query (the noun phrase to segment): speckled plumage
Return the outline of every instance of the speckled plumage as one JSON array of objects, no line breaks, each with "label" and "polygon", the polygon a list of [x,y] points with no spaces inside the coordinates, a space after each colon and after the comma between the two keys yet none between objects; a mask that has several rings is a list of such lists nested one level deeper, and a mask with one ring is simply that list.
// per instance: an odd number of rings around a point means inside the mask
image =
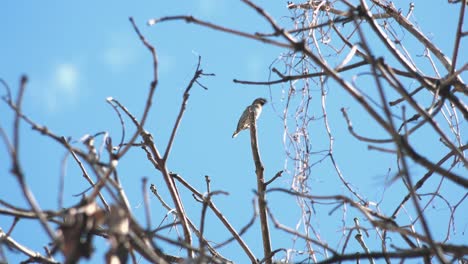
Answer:
[{"label": "speckled plumage", "polygon": [[233,133],[232,138],[235,138],[239,132],[246,129],[250,127],[249,117],[250,111],[251,108],[253,112],[254,110],[255,119],[258,119],[262,111],[263,104],[264,105],[267,101],[267,100],[263,98],[258,98],[254,100],[252,104],[245,109],[240,118],[238,122],[236,131]]}]

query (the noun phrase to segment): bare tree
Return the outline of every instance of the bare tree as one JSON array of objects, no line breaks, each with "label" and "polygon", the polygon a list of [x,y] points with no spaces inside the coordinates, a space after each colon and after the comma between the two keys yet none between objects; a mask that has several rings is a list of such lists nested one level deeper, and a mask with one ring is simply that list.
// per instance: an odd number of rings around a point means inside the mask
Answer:
[{"label": "bare tree", "polygon": [[[122,125],[122,138],[113,139],[105,132],[81,138],[78,144],[29,118],[22,110],[22,101],[27,85],[27,76],[22,77],[16,98],[12,97],[9,85],[1,81],[7,92],[3,98],[14,116],[11,134],[0,127],[0,133],[10,156],[11,173],[18,182],[29,208],[23,208],[2,199],[0,214],[15,218],[14,225],[0,229],[1,257],[6,261],[2,250],[17,250],[24,254],[27,262],[58,263],[56,255],[61,255],[67,264],[92,257],[93,238],[104,239],[110,242],[105,258],[108,263],[138,262],[140,256],[153,263],[228,263],[234,256],[223,256],[218,249],[235,242],[252,263],[294,262],[309,263],[332,263],[364,260],[374,263],[379,260],[392,263],[415,259],[420,262],[467,263],[468,245],[452,243],[451,237],[457,228],[465,229],[466,223],[467,172],[466,137],[468,110],[464,100],[468,94],[468,88],[462,77],[468,67],[462,49],[462,41],[466,34],[463,27],[467,0],[446,2],[458,8],[456,34],[451,41],[454,48],[450,57],[424,34],[425,29],[413,23],[414,4],[400,7],[383,0],[289,2],[285,8],[290,14],[290,23],[280,24],[263,8],[248,0],[241,1],[271,26],[270,32],[246,32],[205,21],[192,16],[173,16],[150,19],[147,23],[152,26],[169,21],[184,21],[236,36],[280,47],[285,50],[270,67],[272,75],[269,80],[233,80],[239,84],[271,87],[271,100],[283,122],[283,141],[285,153],[285,168],[270,179],[265,175],[253,111],[250,116],[250,137],[257,182],[253,217],[241,230],[236,229],[214,202],[217,195],[226,195],[229,190],[212,191],[208,175],[205,191],[196,190],[182,175],[172,172],[167,163],[193,87],[207,88],[199,81],[214,74],[203,72],[200,57],[196,69],[184,92],[180,110],[165,148],[156,143],[152,132],[144,129],[159,81],[156,48],[145,38],[132,18],[130,22],[144,47],[148,50],[153,62],[153,75],[142,116],[138,118],[115,98],[108,98],[107,102],[115,111]],[[20,125],[22,121],[68,151],[90,186],[78,204],[58,211],[44,210],[36,201],[25,179],[20,158]],[[387,177],[381,189],[395,188],[400,200],[387,202],[383,193],[380,200],[372,200],[340,166],[347,161],[335,151],[346,147],[335,144],[335,127],[344,126],[355,141],[376,153],[384,155],[392,165],[380,172]],[[142,179],[142,190],[146,213],[145,222],[135,218],[119,178],[118,164],[131,148],[143,150],[149,162],[164,180],[165,186],[148,185],[149,178]],[[20,219],[36,219],[47,233],[50,242],[42,253],[17,242],[11,234]],[[292,227],[279,221],[283,216],[269,200],[272,195],[288,197],[301,213],[296,226]],[[212,212],[231,236],[227,241],[214,242],[205,236],[207,211]],[[256,256],[242,236],[253,224],[257,217],[261,220],[258,235],[262,238],[263,254]],[[313,178],[316,171],[327,171],[329,179],[340,184],[341,191],[324,195],[315,186]],[[339,234],[321,233],[315,224],[322,219],[317,209],[342,222]],[[150,195],[156,197],[167,212],[166,224],[154,227],[148,202]],[[436,227],[445,231],[443,236],[434,234],[434,219],[431,207],[435,201],[442,201],[450,212],[441,216],[448,225]],[[179,189],[190,192],[201,207],[201,217],[195,221],[185,210]],[[272,229],[290,235],[296,246],[289,246],[283,241],[271,241]],[[170,255],[157,245],[162,242],[169,247],[181,248],[185,251],[177,256]],[[282,188],[271,185],[278,178],[289,176],[291,184]],[[130,119],[136,131],[126,138],[125,119]],[[160,230],[177,229],[177,238],[161,235]],[[341,109],[342,119],[332,119],[329,112],[333,109]],[[433,139],[424,146],[415,144],[421,135]],[[365,160],[354,165],[364,170],[374,165]],[[338,103],[335,91],[344,92],[347,101]],[[101,151],[96,144],[96,138],[101,136],[105,145]],[[169,194],[166,198],[159,191],[162,187]],[[449,197],[449,192],[457,192],[456,198]],[[348,155],[354,155],[353,150],[348,150]]]}]

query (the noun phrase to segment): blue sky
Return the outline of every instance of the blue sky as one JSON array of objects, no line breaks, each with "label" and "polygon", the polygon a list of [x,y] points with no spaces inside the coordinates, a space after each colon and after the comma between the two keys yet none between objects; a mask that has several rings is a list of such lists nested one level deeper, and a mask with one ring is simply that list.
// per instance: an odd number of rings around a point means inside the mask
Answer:
[{"label": "blue sky", "polygon": [[[143,33],[157,49],[160,67],[159,84],[146,129],[152,132],[159,147],[164,149],[182,99],[182,94],[195,69],[198,56],[202,56],[202,68],[207,73],[215,73],[216,77],[204,77],[200,80],[209,90],[194,86],[168,165],[170,169],[182,175],[200,191],[205,192],[204,175],[212,177],[212,190],[226,190],[231,195],[215,197],[215,202],[236,228],[241,228],[252,215],[251,201],[256,184],[248,133],[241,133],[235,140],[230,137],[244,108],[256,97],[274,98],[266,107],[258,123],[260,145],[267,179],[286,167],[283,143],[282,97],[287,86],[245,86],[233,83],[232,79],[267,80],[269,76],[268,66],[285,50],[181,22],[170,22],[150,27],[146,25],[147,19],[170,15],[190,14],[204,20],[251,32],[270,32],[270,26],[246,6],[236,1],[203,0],[174,4],[167,1],[85,1],[73,2],[53,1],[6,1],[1,4],[0,27],[0,77],[7,82],[16,94],[20,76],[25,73],[29,78],[24,104],[24,113],[40,124],[44,124],[56,134],[78,139],[85,135],[107,130],[116,142],[120,137],[120,122],[105,100],[110,96],[118,100],[137,116],[141,116],[151,77],[151,57],[137,37],[128,20],[132,15]],[[391,193],[403,190],[398,184],[388,186],[387,192],[382,194],[388,168],[395,168],[395,161],[384,154],[372,151],[349,135],[340,112],[341,107],[348,108],[356,126],[379,133],[357,104],[342,91],[329,86],[329,113],[335,138],[335,154],[346,177],[371,201],[379,200],[383,194],[391,209],[398,199]],[[42,208],[57,209],[58,186],[65,149],[22,125],[21,159],[28,182]],[[417,0],[414,18],[419,25],[450,58],[452,53],[456,8],[446,8],[445,1],[433,1],[429,6],[425,1]],[[144,153],[135,148],[120,162],[118,170],[135,215],[143,220],[144,213],[141,191],[141,177],[148,177],[150,182],[162,187],[162,178],[145,159]],[[314,194],[348,194],[327,162],[314,167],[310,184]],[[6,150],[2,145],[0,149],[0,173],[3,179],[0,198],[19,205],[26,205],[13,178],[8,172],[10,167]],[[282,222],[293,227],[300,220],[294,199],[276,193],[269,198],[274,212]],[[330,216],[318,209],[315,227],[330,244],[337,244],[343,219],[339,214]],[[40,252],[44,243],[43,232],[36,223],[21,221],[11,236]],[[71,195],[84,191],[87,185],[73,161],[69,159],[65,180],[65,204],[70,205],[79,201]],[[285,1],[255,1],[273,15],[280,24],[289,24]],[[312,144],[315,150],[323,150],[327,145],[322,123],[314,121],[309,130],[316,138]],[[214,227],[207,233],[213,241],[220,242],[229,236],[212,214],[208,223]],[[256,255],[262,256],[257,225],[244,236]],[[292,247],[294,243],[290,237],[272,227],[273,233],[273,247]],[[201,208],[184,189],[183,198],[190,216],[197,222]],[[3,103],[0,107],[0,124],[10,134],[13,114]],[[220,251],[240,264],[247,261],[235,244]],[[165,214],[156,200],[151,200],[154,226],[162,220]],[[292,175],[286,174],[275,183],[275,187],[289,188]],[[320,90],[313,91],[313,111],[320,115]],[[413,142],[423,151],[429,138],[423,134]],[[0,227],[6,231],[13,220],[1,216]],[[431,212],[436,215],[447,210],[441,203]],[[7,254],[12,264],[23,258],[15,254]],[[352,226],[353,210],[345,219],[347,226]],[[454,242],[466,242],[466,237],[454,235]],[[446,153],[430,153],[430,158],[437,159]],[[135,129],[127,121],[127,136]],[[415,166],[414,173],[424,174],[424,170]],[[449,198],[457,200],[461,196],[454,192]],[[362,160],[366,160],[373,166],[363,167]],[[466,231],[460,222],[458,234]],[[100,240],[101,251],[106,244]],[[176,249],[167,253],[179,254]],[[457,172],[467,173],[462,167]],[[443,188],[454,187],[447,183]],[[31,234],[31,225],[36,232]],[[428,74],[433,75],[427,65]]]}]

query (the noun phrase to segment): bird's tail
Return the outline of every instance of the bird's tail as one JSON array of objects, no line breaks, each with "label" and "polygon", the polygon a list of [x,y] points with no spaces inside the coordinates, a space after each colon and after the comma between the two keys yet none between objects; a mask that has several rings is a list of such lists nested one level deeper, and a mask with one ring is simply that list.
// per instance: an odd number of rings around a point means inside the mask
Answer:
[{"label": "bird's tail", "polygon": [[232,138],[235,138],[238,134],[239,132],[237,130],[233,133]]}]

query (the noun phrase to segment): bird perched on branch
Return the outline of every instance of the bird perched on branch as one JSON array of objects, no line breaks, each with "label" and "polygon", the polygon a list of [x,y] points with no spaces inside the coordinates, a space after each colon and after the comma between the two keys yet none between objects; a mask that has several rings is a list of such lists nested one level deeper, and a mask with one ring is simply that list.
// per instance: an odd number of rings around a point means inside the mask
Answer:
[{"label": "bird perched on branch", "polygon": [[263,104],[264,105],[267,101],[267,100],[263,98],[258,98],[254,100],[252,104],[245,109],[240,118],[238,122],[236,131],[233,133],[232,138],[235,138],[239,132],[246,129],[250,127],[250,122],[249,118],[250,114],[250,110],[254,112],[255,119],[258,119],[262,111]]}]

